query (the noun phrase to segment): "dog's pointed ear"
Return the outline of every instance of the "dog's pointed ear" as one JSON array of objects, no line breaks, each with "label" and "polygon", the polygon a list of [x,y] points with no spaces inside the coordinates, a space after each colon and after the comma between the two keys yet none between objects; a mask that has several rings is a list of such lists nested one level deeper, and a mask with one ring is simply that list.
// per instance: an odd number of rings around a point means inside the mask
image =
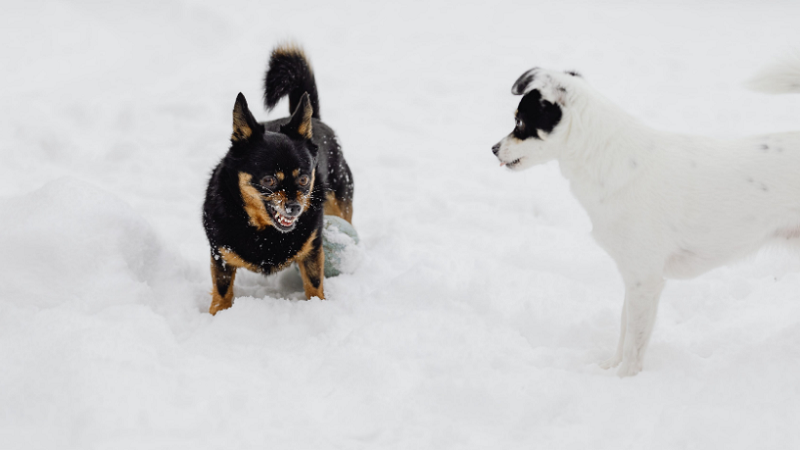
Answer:
[{"label": "dog's pointed ear", "polygon": [[534,67],[521,75],[516,81],[512,87],[511,92],[515,95],[521,95],[525,94],[526,88],[535,78],[538,67]]},{"label": "dog's pointed ear", "polygon": [[233,130],[231,138],[232,142],[244,142],[258,136],[262,133],[261,126],[256,120],[248,108],[247,101],[241,92],[237,96],[233,111]]},{"label": "dog's pointed ear", "polygon": [[311,139],[312,135],[312,120],[313,110],[308,93],[304,93],[301,97],[297,107],[291,117],[288,123],[281,126],[280,131],[287,135],[304,139]]}]

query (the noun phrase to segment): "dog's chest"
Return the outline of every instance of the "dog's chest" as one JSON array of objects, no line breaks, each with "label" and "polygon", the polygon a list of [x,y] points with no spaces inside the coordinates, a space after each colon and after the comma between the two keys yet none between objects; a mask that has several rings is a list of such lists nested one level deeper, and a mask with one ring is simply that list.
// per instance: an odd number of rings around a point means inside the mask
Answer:
[{"label": "dog's chest", "polygon": [[306,230],[296,230],[289,233],[276,233],[266,230],[270,232],[251,232],[249,238],[242,240],[233,245],[231,249],[241,256],[243,260],[258,267],[265,273],[270,273],[283,268],[293,261],[303,250],[313,238],[313,233]]},{"label": "dog's chest", "polygon": [[619,262],[636,257],[635,254],[643,251],[652,255],[663,254],[669,238],[669,221],[663,217],[666,205],[650,200],[646,192],[647,186],[627,186],[621,189],[612,190],[596,183],[592,185],[572,185],[572,192],[584,208],[592,223],[592,236],[601,247],[614,259]]}]

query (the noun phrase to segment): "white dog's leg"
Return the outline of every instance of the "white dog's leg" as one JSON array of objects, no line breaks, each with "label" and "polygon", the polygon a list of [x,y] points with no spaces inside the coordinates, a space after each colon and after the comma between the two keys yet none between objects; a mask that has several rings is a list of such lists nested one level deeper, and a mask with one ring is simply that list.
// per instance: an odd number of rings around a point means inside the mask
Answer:
[{"label": "white dog's leg", "polygon": [[617,373],[621,377],[637,375],[642,369],[644,356],[654,325],[660,296],[664,286],[664,279],[660,276],[651,276],[643,278],[635,278],[631,281],[626,280],[626,290],[624,310],[624,324],[625,330],[621,339],[622,343],[622,361]]},{"label": "white dog's leg", "polygon": [[600,363],[600,367],[605,370],[618,366],[623,358],[623,347],[624,345],[627,327],[627,305],[628,301],[627,294],[622,308],[620,332],[617,348],[614,356]]}]

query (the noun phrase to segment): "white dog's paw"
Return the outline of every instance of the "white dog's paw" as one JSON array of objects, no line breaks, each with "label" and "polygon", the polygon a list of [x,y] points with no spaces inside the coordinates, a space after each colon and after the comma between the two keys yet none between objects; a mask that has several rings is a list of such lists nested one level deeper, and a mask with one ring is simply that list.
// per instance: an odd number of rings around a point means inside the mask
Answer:
[{"label": "white dog's paw", "polygon": [[620,364],[622,358],[620,355],[616,355],[598,364],[601,369],[606,370],[616,367]]},{"label": "white dog's paw", "polygon": [[634,376],[642,371],[643,365],[641,362],[623,361],[618,370],[617,371],[617,375],[622,378],[623,377],[627,377]]}]

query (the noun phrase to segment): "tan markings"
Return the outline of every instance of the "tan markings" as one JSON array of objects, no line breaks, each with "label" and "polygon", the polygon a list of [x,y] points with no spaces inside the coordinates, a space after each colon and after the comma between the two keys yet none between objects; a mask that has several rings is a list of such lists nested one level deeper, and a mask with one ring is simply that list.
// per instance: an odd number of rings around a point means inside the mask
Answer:
[{"label": "tan markings", "polygon": [[301,169],[295,169],[292,173],[293,177],[296,178],[299,176],[300,170]]},{"label": "tan markings", "polygon": [[[236,271],[236,267],[230,267],[230,274],[223,271],[220,266],[216,263],[212,256],[211,265],[212,281],[213,285],[212,292],[212,302],[209,309],[210,314],[215,315],[218,311],[232,307],[233,301],[233,287]],[[218,283],[228,280],[227,289],[224,295],[220,295]]]},{"label": "tan markings", "polygon": [[[298,265],[300,271],[307,300],[315,296],[324,300],[323,284],[324,274],[324,252],[321,247],[317,248],[314,247],[314,241],[317,236],[317,231],[314,230],[301,249],[293,259]],[[310,278],[318,279],[319,285],[315,287]]]},{"label": "tan markings", "polygon": [[297,200],[301,205],[303,209],[303,212],[307,211],[310,205],[311,193],[311,192],[304,194],[298,193],[297,198]]},{"label": "tan markings", "polygon": [[277,172],[276,174],[276,178],[281,181],[283,181],[285,177],[283,172]]},{"label": "tan markings", "polygon": [[226,264],[233,268],[244,268],[256,273],[262,273],[267,275],[276,273],[288,267],[294,260],[294,258],[288,260],[280,264],[276,264],[270,267],[268,271],[252,263],[247,262],[236,253],[229,249],[224,247],[219,247],[219,251],[225,263]]},{"label": "tan markings", "polygon": [[218,250],[226,264],[236,268],[245,268],[256,273],[260,273],[261,269],[257,266],[251,263],[245,261],[237,254],[231,250],[221,246]]},{"label": "tan markings", "polygon": [[292,259],[294,261],[299,263],[304,260],[305,260],[313,249],[313,242],[317,236],[317,230],[313,230],[310,236],[307,240],[303,245],[301,249]]},{"label": "tan markings", "polygon": [[[306,297],[308,299],[317,296],[321,301],[325,299],[323,286],[324,278],[324,250],[320,247],[316,253],[298,263]],[[318,287],[313,285],[311,278],[317,279],[319,283]]]},{"label": "tan markings", "polygon": [[273,223],[269,215],[263,202],[263,197],[250,183],[253,175],[243,172],[239,172],[239,185],[244,205],[244,209],[250,219],[250,224],[259,230],[263,230],[268,226],[272,226]]},{"label": "tan markings", "polygon": [[298,133],[307,139],[312,139],[312,124],[311,120],[313,113],[313,108],[311,105],[310,101],[303,102],[304,107],[302,121],[298,127]]},{"label": "tan markings", "polygon": [[275,204],[277,204],[281,206],[281,208],[284,208],[287,201],[287,196],[285,192],[283,191],[279,191],[274,193],[273,193],[267,197],[268,200]]},{"label": "tan markings", "polygon": [[324,214],[337,216],[351,223],[353,212],[352,202],[338,199],[335,196],[333,192],[328,192],[326,195],[326,202],[324,205]]},{"label": "tan markings", "polygon": [[[310,206],[310,201],[312,197],[315,180],[315,168],[312,172],[308,190],[307,194],[297,194],[297,201],[300,202],[303,208],[303,212],[307,211]],[[295,171],[299,173],[299,169]],[[297,175],[294,176],[297,177]]]},{"label": "tan markings", "polygon": [[237,102],[235,105],[233,112],[233,132],[231,138],[234,141],[246,140],[252,135],[252,131],[247,123],[246,116],[246,111],[243,110],[241,104]]}]

